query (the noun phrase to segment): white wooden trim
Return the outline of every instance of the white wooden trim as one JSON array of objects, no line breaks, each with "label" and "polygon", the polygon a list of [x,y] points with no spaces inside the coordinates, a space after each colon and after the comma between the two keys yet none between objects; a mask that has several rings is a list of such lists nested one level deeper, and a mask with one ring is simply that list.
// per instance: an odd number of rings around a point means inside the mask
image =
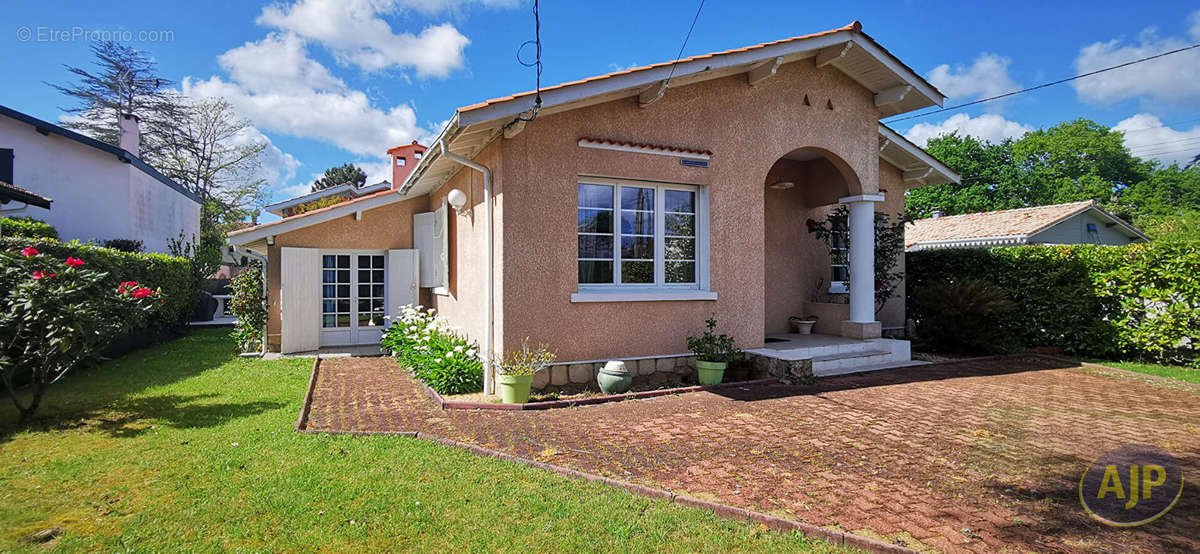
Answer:
[{"label": "white wooden trim", "polygon": [[577,144],[581,147],[634,153],[658,155],[681,158],[708,160],[712,159],[710,155],[690,152],[682,152],[650,147],[643,147],[623,145],[618,145],[584,139],[580,139]]},{"label": "white wooden trim", "polygon": [[626,302],[661,301],[717,301],[717,292],[698,290],[687,290],[673,291],[656,289],[642,292],[623,290],[614,290],[610,292],[603,292],[587,290],[571,294],[571,303]]}]

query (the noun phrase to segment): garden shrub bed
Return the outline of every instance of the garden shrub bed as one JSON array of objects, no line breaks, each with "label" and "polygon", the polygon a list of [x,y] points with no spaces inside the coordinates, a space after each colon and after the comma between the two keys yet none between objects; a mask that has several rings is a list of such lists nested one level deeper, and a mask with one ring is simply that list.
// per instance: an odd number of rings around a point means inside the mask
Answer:
[{"label": "garden shrub bed", "polygon": [[[665,379],[656,383],[651,380],[643,380],[640,388],[636,380],[629,393],[606,395],[598,390],[580,388],[574,394],[533,392],[527,403],[517,404],[502,404],[498,395],[486,395],[481,392],[442,396],[427,386],[423,388],[435,403],[444,409],[493,410],[511,411],[555,409],[620,401],[642,399],[670,395],[746,386],[779,383],[778,379],[772,378],[742,381],[726,382],[714,385],[697,385],[693,376],[687,385],[684,379]],[[672,377],[686,377],[676,375]]]},{"label": "garden shrub bed", "polygon": [[0,236],[0,250],[17,250],[31,246],[42,252],[58,258],[74,257],[86,260],[89,268],[108,273],[108,279],[114,288],[124,281],[148,282],[161,289],[166,302],[163,308],[152,320],[147,322],[146,328],[177,326],[185,321],[186,315],[190,313],[198,284],[194,282],[188,259],[154,253],[130,253],[77,242],[61,242],[55,239]]},{"label": "garden shrub bed", "polygon": [[1001,352],[1055,345],[1068,355],[1160,361],[1196,365],[1200,335],[1200,244],[1193,242],[1164,242],[1120,247],[1087,245],[931,250],[907,254],[907,310],[916,325],[916,340],[919,347],[948,352]]},{"label": "garden shrub bed", "polygon": [[0,219],[0,236],[7,237],[44,238],[55,239],[59,238],[57,230],[51,225],[40,220],[26,217],[4,217]]}]

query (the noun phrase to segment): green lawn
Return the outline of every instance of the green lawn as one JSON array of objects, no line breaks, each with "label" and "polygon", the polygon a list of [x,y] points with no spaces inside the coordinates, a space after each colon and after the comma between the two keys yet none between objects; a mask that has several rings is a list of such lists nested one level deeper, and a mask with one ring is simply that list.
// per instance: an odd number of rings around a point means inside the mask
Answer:
[{"label": "green lawn", "polygon": [[1192,368],[1136,362],[1128,362],[1097,360],[1086,360],[1092,363],[1145,374],[1175,379],[1192,383],[1200,384],[1200,370]]},{"label": "green lawn", "polygon": [[206,330],[69,377],[52,389],[33,427],[18,427],[8,399],[0,409],[0,551],[42,551],[45,547],[24,540],[32,533],[59,525],[65,533],[51,544],[59,550],[217,551],[222,550],[488,550],[834,551],[831,545],[717,517],[707,512],[682,507],[421,441],[407,438],[303,435],[292,432],[312,360],[265,361],[232,357],[232,344],[220,330]]}]

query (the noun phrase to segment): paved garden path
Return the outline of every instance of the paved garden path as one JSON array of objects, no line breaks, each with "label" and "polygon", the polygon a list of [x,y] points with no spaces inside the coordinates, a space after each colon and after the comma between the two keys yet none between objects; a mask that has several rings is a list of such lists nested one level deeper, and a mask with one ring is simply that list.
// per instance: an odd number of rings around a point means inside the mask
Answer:
[{"label": "paved garden path", "polygon": [[[337,431],[420,431],[543,461],[897,543],[921,550],[962,551],[1200,551],[1200,402],[1200,388],[1122,373],[1108,374],[1038,357],[1018,357],[935,365],[829,379],[811,387],[760,386],[539,412],[445,411],[435,407],[391,358],[323,359],[305,429]],[[1133,529],[1112,529],[1088,518],[1080,508],[1076,488],[1081,473],[1099,454],[1128,443],[1153,444],[1169,451],[1184,463],[1186,490],[1173,510],[1153,523]]]}]

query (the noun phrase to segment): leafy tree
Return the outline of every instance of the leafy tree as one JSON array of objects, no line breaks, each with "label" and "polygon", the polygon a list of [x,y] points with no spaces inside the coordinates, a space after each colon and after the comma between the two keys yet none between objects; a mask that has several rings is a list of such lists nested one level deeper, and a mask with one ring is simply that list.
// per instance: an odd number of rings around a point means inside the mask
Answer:
[{"label": "leafy tree", "polygon": [[1115,195],[1126,188],[1146,179],[1154,167],[1153,163],[1134,157],[1124,145],[1123,134],[1086,119],[1080,119],[1062,123],[1048,129],[1032,131],[1013,143],[1013,161],[1021,177],[1011,193],[1026,206],[1046,205],[1092,199],[1105,204],[1112,203]]},{"label": "leafy tree", "polygon": [[323,176],[315,181],[312,186],[312,191],[315,192],[329,188],[349,183],[356,187],[360,187],[364,185],[367,177],[366,173],[360,168],[353,164],[348,163],[340,166],[332,167],[326,170]]},{"label": "leafy tree", "polygon": [[133,114],[143,120],[139,157],[155,152],[161,143],[161,133],[166,125],[177,117],[178,96],[169,89],[175,83],[159,75],[155,62],[144,52],[112,41],[103,41],[92,45],[91,50],[94,56],[94,70],[73,66],[65,66],[67,70],[78,78],[78,82],[66,85],[49,84],[53,89],[79,102],[76,106],[64,110],[76,116],[65,122],[65,126],[114,146],[119,144],[119,117],[123,114]]},{"label": "leafy tree", "polygon": [[950,215],[1021,207],[1018,200],[1004,194],[1014,188],[1013,184],[1017,179],[1017,172],[1013,165],[1011,139],[994,144],[971,137],[953,133],[930,140],[925,149],[962,176],[962,182],[915,189],[906,194],[907,211],[915,216],[925,217],[938,208]]},{"label": "leafy tree", "polygon": [[[897,288],[904,278],[904,273],[898,269],[900,257],[904,250],[904,226],[913,219],[905,213],[898,214],[894,222],[885,214],[876,211],[874,221],[874,264],[875,274],[874,279],[876,312],[880,311],[895,294]],[[848,231],[849,211],[845,205],[840,205],[823,221],[807,220],[806,224],[808,231],[831,248],[835,240],[835,235],[843,234],[846,246],[845,252],[853,248]],[[849,267],[849,258],[838,260]],[[849,278],[845,283],[849,288]]]}]

